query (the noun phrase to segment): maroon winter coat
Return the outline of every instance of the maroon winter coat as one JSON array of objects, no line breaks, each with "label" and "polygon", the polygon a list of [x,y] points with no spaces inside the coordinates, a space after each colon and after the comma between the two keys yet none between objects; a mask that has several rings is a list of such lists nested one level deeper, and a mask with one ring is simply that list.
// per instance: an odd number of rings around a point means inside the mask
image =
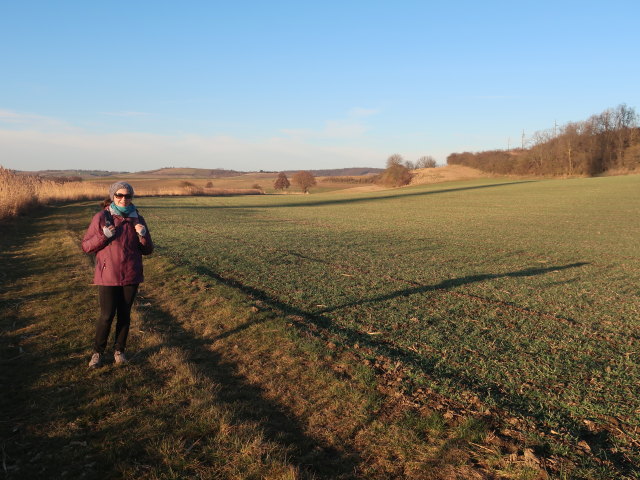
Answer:
[{"label": "maroon winter coat", "polygon": [[[107,286],[122,286],[142,283],[143,279],[142,255],[152,254],[153,245],[148,228],[143,217],[135,213],[125,218],[112,212],[111,218],[116,229],[113,237],[107,238],[102,230],[105,225],[105,214],[103,210],[94,216],[82,242],[82,247],[85,253],[96,253],[96,267],[93,284]],[[139,223],[146,227],[146,233],[144,237],[139,237],[134,226]],[[109,206],[104,209],[109,211]]]}]

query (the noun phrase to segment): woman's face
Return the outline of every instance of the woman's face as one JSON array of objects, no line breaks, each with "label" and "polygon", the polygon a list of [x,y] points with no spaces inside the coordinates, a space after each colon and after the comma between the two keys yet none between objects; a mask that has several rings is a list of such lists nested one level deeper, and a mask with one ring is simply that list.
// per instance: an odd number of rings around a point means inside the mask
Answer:
[{"label": "woman's face", "polygon": [[127,189],[118,189],[115,193],[114,198],[114,202],[117,206],[121,207],[125,207],[131,204],[132,200],[131,196]]}]

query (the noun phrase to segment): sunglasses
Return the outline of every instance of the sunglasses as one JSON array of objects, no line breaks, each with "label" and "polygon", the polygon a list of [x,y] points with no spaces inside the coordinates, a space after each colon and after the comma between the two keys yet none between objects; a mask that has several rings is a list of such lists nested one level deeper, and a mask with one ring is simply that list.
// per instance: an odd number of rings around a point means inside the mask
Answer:
[{"label": "sunglasses", "polygon": [[126,199],[131,199],[132,197],[132,195],[131,194],[127,194],[115,193],[114,196],[115,197],[119,199],[123,198],[124,197]]}]

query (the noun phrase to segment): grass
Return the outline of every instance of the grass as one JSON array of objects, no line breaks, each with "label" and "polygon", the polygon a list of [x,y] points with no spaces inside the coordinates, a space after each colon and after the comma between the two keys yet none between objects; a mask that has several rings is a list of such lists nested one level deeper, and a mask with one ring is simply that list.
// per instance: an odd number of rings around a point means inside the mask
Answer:
[{"label": "grass", "polygon": [[[0,398],[0,442],[4,478],[149,478],[307,479],[372,478],[462,478],[472,471],[475,478],[492,478],[491,469],[472,457],[475,447],[468,442],[456,443],[456,455],[444,461],[439,456],[450,440],[458,437],[457,420],[434,419],[433,430],[425,431],[425,424],[408,425],[404,413],[416,408],[383,389],[371,365],[362,363],[350,350],[329,344],[297,326],[297,319],[278,314],[263,301],[212,277],[207,277],[160,254],[146,260],[146,278],[136,304],[128,348],[132,364],[118,369],[110,362],[100,371],[87,370],[97,298],[91,285],[91,259],[80,252],[79,241],[96,206],[86,203],[45,208],[26,218],[3,224],[0,248],[3,267],[0,278],[0,382],[8,387]],[[439,415],[422,407],[420,415]],[[501,458],[508,455],[496,447]]]},{"label": "grass", "polygon": [[0,398],[4,472],[10,478],[105,478],[633,478],[637,476],[638,376],[637,346],[638,314],[637,224],[629,221],[640,205],[636,194],[640,176],[514,183],[486,180],[357,195],[266,196],[239,198],[149,198],[136,201],[153,234],[158,253],[146,261],[146,276],[136,308],[130,344],[132,366],[86,372],[95,305],[90,262],[79,251],[79,240],[96,206],[84,203],[45,209],[28,220],[3,224],[0,305],[2,384],[14,387]]},{"label": "grass", "polygon": [[321,338],[350,349],[364,359],[387,358],[376,365],[387,374],[399,362],[403,377],[397,385],[411,395],[419,384],[464,404],[479,401],[484,409],[521,420],[529,428],[543,433],[555,450],[583,453],[577,443],[585,441],[592,457],[627,475],[636,472],[639,418],[638,305],[638,223],[631,221],[640,209],[637,193],[640,176],[505,183],[493,179],[356,196],[334,194],[330,196],[171,200],[157,198],[140,205],[155,229],[161,252],[204,277],[221,279],[263,300],[273,308],[297,318]]}]

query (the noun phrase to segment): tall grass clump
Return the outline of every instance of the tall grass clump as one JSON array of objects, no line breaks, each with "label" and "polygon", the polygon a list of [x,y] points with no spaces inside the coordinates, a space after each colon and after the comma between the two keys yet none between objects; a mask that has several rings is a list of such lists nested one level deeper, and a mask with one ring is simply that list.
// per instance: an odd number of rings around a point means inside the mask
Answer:
[{"label": "tall grass clump", "polygon": [[33,208],[37,206],[59,201],[74,201],[103,198],[105,194],[105,189],[104,185],[88,182],[62,182],[45,179],[37,176],[19,175],[0,166],[0,220],[2,220],[26,213]]},{"label": "tall grass clump", "polygon": [[35,190],[32,184],[21,179],[9,170],[0,167],[0,220],[18,215],[23,212],[36,203]]}]

